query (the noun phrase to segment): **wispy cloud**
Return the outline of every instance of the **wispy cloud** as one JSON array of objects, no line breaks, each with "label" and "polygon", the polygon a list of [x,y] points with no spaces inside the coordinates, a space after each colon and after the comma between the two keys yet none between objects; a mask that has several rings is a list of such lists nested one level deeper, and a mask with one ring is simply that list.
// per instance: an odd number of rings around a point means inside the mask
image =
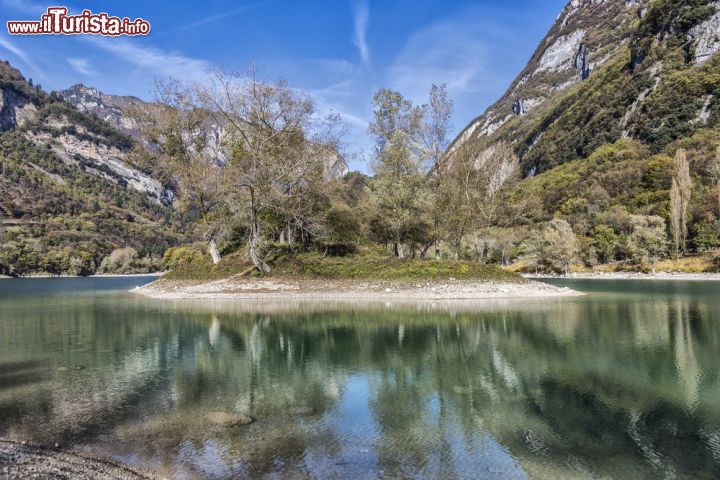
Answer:
[{"label": "wispy cloud", "polygon": [[83,75],[89,76],[93,76],[97,74],[97,73],[90,65],[89,61],[84,58],[68,58],[67,60],[68,62],[74,70]]},{"label": "wispy cloud", "polygon": [[180,52],[168,51],[152,46],[145,46],[135,43],[134,39],[128,39],[85,37],[97,47],[103,50],[116,58],[125,62],[144,72],[160,77],[173,77],[188,80],[201,80],[211,68],[210,63],[205,60],[198,59],[186,56]]},{"label": "wispy cloud", "polygon": [[368,28],[370,15],[368,1],[366,0],[355,0],[353,6],[354,34],[352,40],[354,44],[358,49],[363,65],[370,66],[371,62],[371,55],[367,40],[367,30]]},{"label": "wispy cloud", "polygon": [[455,21],[442,21],[417,32],[410,37],[402,50],[388,70],[387,76],[393,87],[417,101],[426,97],[432,83],[446,83],[451,93],[456,94],[471,91],[477,88],[477,83],[482,81],[487,53],[487,49],[483,37],[478,35],[466,23]]},{"label": "wispy cloud", "polygon": [[42,71],[36,66],[28,54],[22,49],[18,47],[6,37],[0,35],[0,47],[1,47],[15,55],[18,58],[31,69],[35,72],[34,73],[42,78],[44,78]]},{"label": "wispy cloud", "polygon": [[223,12],[204,17],[195,21],[166,30],[156,36],[162,36],[177,32],[193,30],[231,17],[247,11],[274,3],[275,0],[268,0],[246,4],[236,8]]}]

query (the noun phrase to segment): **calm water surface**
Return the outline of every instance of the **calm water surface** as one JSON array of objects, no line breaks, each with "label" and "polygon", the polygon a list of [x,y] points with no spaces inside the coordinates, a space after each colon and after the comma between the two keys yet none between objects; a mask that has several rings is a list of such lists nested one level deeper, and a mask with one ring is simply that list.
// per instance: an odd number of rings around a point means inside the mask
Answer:
[{"label": "calm water surface", "polygon": [[[149,278],[0,280],[0,437],[63,446],[107,456],[177,478],[288,477],[336,478],[419,477],[450,478],[720,478],[720,282],[603,281],[555,281],[590,294],[583,298],[485,303],[481,305],[368,305],[364,307],[157,301],[134,296],[126,291]],[[216,413],[252,415],[252,425],[229,427],[211,422]]]}]

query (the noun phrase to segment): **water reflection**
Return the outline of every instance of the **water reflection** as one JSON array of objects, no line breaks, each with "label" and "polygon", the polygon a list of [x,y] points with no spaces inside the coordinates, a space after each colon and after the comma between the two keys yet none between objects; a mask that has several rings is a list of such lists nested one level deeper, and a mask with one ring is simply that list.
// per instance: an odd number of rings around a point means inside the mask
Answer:
[{"label": "water reflection", "polygon": [[[168,303],[117,295],[0,299],[0,437],[71,446],[147,467],[176,478],[217,478],[266,475],[363,478],[423,476],[449,478],[659,478],[717,478],[720,474],[720,381],[716,366],[720,351],[719,302],[714,285],[676,292],[660,290],[629,295],[626,287],[609,286],[585,298],[556,301],[484,303],[482,309],[475,305],[376,306],[368,308],[260,305]],[[245,415],[256,419],[249,425],[233,425]]]}]

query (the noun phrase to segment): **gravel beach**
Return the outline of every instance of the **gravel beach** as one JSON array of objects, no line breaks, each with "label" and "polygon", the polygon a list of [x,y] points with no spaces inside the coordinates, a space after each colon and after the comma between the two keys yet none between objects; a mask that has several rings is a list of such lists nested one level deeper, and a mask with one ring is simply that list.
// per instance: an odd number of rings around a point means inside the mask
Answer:
[{"label": "gravel beach", "polygon": [[529,280],[514,282],[483,282],[463,281],[450,279],[444,282],[377,282],[309,280],[252,279],[233,277],[209,282],[199,282],[161,279],[145,286],[133,290],[133,292],[153,298],[176,299],[324,299],[335,300],[339,299],[404,300],[460,300],[559,297],[579,296],[584,294],[568,288],[557,287],[540,282]]},{"label": "gravel beach", "polygon": [[49,479],[96,480],[124,480],[157,479],[161,478],[118,463],[107,460],[94,458],[76,453],[13,442],[0,439],[0,478],[9,480],[34,478]]}]

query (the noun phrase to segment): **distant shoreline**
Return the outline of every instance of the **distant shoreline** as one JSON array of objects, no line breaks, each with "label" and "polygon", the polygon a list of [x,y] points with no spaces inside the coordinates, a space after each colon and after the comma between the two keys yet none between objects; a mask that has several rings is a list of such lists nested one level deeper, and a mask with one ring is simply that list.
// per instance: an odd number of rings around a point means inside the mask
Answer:
[{"label": "distant shoreline", "polygon": [[593,273],[573,273],[566,275],[538,274],[522,274],[523,278],[535,280],[550,279],[576,279],[591,280],[595,279],[604,280],[663,280],[686,281],[720,281],[720,273],[675,273],[659,272],[655,274],[650,273],[632,272],[595,272]]},{"label": "distant shoreline", "polygon": [[137,277],[161,277],[166,272],[155,272],[153,273],[121,274],[95,274],[86,276],[72,275],[62,275],[40,274],[35,274],[15,277],[4,275],[0,275],[0,279],[21,279],[44,278],[114,278]]}]

